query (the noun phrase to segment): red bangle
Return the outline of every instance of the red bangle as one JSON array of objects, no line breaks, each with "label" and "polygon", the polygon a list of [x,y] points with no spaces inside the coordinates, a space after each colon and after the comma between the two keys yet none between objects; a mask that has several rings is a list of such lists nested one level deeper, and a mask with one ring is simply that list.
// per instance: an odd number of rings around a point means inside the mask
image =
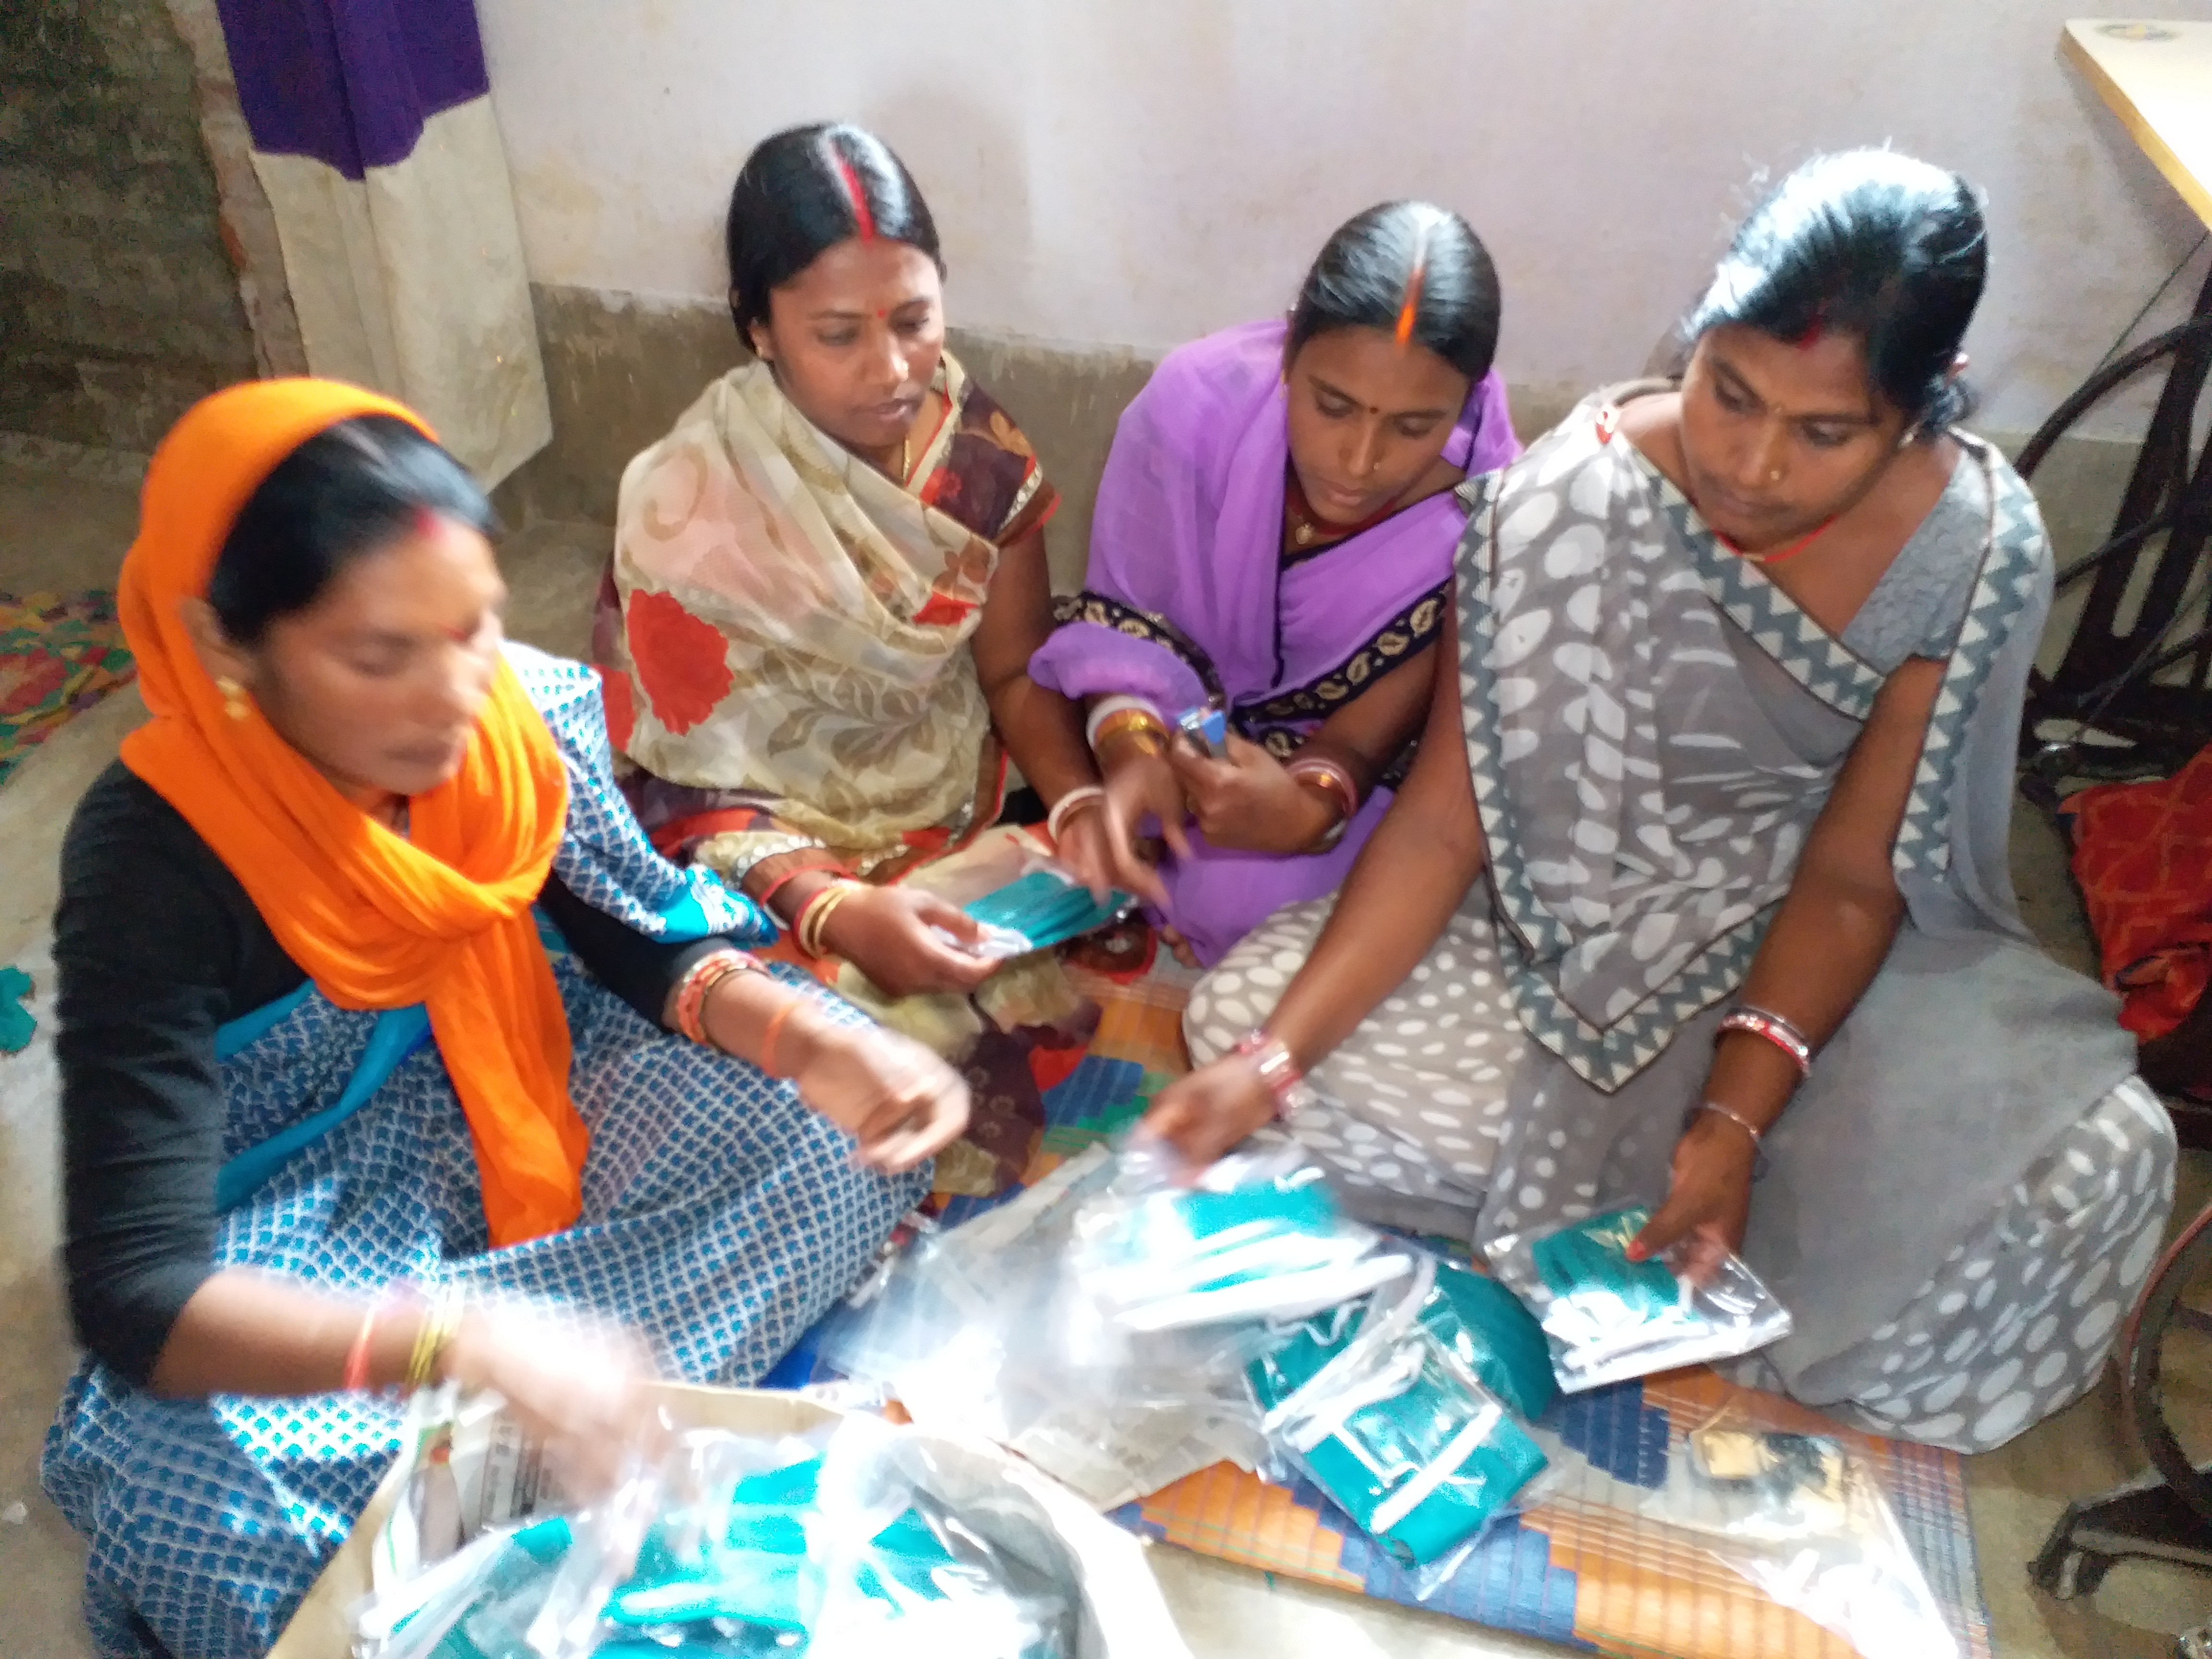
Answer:
[{"label": "red bangle", "polygon": [[755,902],[766,910],[773,897],[782,887],[801,876],[811,873],[831,872],[839,877],[847,876],[849,872],[843,865],[833,860],[826,860],[822,861],[811,862],[786,872],[772,881],[756,898]]},{"label": "red bangle", "polygon": [[803,996],[796,993],[770,1017],[764,1031],[759,1063],[761,1070],[771,1078],[781,1079],[785,1075],[777,1070],[775,1061],[775,1048],[783,1025],[799,1005]]},{"label": "red bangle", "polygon": [[349,1393],[364,1392],[368,1389],[371,1346],[374,1328],[382,1310],[382,1304],[373,1303],[365,1315],[345,1359],[342,1378],[343,1389]]},{"label": "red bangle", "polygon": [[1297,1105],[1297,1092],[1304,1077],[1282,1040],[1257,1027],[1239,1042],[1234,1052],[1251,1061],[1273,1098],[1275,1120],[1287,1123]]}]

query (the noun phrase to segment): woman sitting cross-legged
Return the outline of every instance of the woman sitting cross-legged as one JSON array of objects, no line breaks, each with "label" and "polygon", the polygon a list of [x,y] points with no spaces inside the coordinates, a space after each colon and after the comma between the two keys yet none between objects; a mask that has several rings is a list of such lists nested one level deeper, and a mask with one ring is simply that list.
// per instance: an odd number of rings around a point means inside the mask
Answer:
[{"label": "woman sitting cross-legged", "polygon": [[752,902],[658,857],[614,787],[592,671],[504,645],[485,498],[404,409],[348,386],[297,380],[234,387],[189,411],[153,459],[119,604],[151,716],[81,804],[66,839],[57,933],[70,1297],[88,1358],[69,1385],[43,1459],[44,1487],[90,1543],[85,1607],[103,1653],[232,1659],[264,1654],[363,1506],[397,1449],[402,1409],[386,1389],[443,1380],[495,1389],[540,1429],[605,1459],[631,1430],[629,1376],[647,1367],[693,1381],[750,1382],[848,1287],[928,1183],[925,1161],[965,1125],[966,1089],[935,1057],[763,970],[741,947],[774,936]]},{"label": "woman sitting cross-legged", "polygon": [[966,842],[1000,815],[1008,758],[1049,805],[1090,776],[1078,711],[1028,679],[1026,663],[1051,626],[1042,528],[1059,500],[1018,427],[946,349],[942,260],[928,205],[902,162],[872,134],[844,124],[794,128],[763,140],[738,173],[726,223],[732,315],[755,360],[712,381],[669,434],[634,459],[622,478],[615,550],[596,612],[593,653],[605,676],[624,786],[654,843],[672,858],[704,864],[788,922],[804,948],[872,1007],[951,1051],[981,1028],[966,1000],[1000,966],[965,948],[977,930],[956,908],[896,880]]},{"label": "woman sitting cross-legged", "polygon": [[1994,1447],[2079,1396],[2094,1381],[2159,1243],[2174,1177],[2174,1135],[2103,990],[2045,957],[2022,926],[2007,866],[2013,774],[2024,688],[2051,597],[2051,556],[2033,497],[1996,449],[1960,430],[1960,343],[1984,286],[1986,231],[1974,191],[1954,174],[1883,151],[1811,161],[1748,218],[1685,329],[1692,347],[1681,381],[1599,393],[1502,473],[1469,482],[1449,641],[1413,772],[1335,901],[1286,908],[1229,955],[1193,998],[1186,1028],[1204,1068],[1161,1095],[1150,1122],[1203,1158],[1268,1124],[1279,1104],[1363,1207],[1490,1245],[1640,1201],[1656,1207],[1634,1249],[1738,1248],[1795,1315],[1796,1330],[1749,1369],[1801,1400],[1881,1431],[1972,1451]]},{"label": "woman sitting cross-legged", "polygon": [[[1085,592],[1061,605],[1062,624],[1029,664],[1036,684],[1085,701],[1103,789],[1064,798],[1062,856],[1101,890],[1114,883],[1144,894],[1192,957],[1209,966],[1279,906],[1333,891],[1384,811],[1423,717],[1463,511],[1451,489],[1519,453],[1492,358],[1500,324],[1498,283],[1487,252],[1463,219],[1432,204],[1408,200],[1372,207],[1338,228],[1316,258],[1287,319],[1243,324],[1171,352],[1121,417],[1099,488]],[[1210,698],[1223,707],[1226,754],[1208,757],[1170,738],[1176,716]]]}]

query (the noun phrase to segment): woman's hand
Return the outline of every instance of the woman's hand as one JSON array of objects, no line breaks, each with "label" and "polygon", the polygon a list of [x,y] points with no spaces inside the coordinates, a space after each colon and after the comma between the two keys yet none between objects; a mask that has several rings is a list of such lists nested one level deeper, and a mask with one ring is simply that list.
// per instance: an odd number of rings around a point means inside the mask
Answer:
[{"label": "woman's hand", "polygon": [[981,931],[972,919],[942,898],[915,889],[866,887],[842,900],[823,926],[822,942],[829,951],[851,963],[890,998],[932,993],[969,994],[1000,969],[1001,963],[970,953],[938,936],[939,928],[964,942],[980,939]]},{"label": "woman's hand", "polygon": [[1106,801],[1102,798],[1079,808],[1064,825],[1054,848],[1055,856],[1101,902],[1118,884],[1118,871],[1115,861],[1113,833]]},{"label": "woman's hand", "polygon": [[1141,1129],[1173,1145],[1190,1164],[1200,1168],[1211,1164],[1274,1118],[1274,1098],[1251,1059],[1237,1054],[1223,1058],[1177,1081],[1161,1092],[1143,1121]]},{"label": "woman's hand", "polygon": [[488,1389],[499,1394],[534,1437],[544,1441],[575,1496],[583,1500],[610,1489],[621,1479],[633,1452],[653,1448],[659,1428],[642,1391],[646,1364],[634,1340],[611,1327],[599,1339],[583,1338],[569,1322],[548,1320],[518,1304],[471,1304],[445,1355],[441,1376],[471,1390]]},{"label": "woman's hand", "polygon": [[965,1082],[935,1054],[902,1036],[874,1026],[854,1027],[817,1015],[808,1020],[793,1078],[803,1103],[859,1141],[858,1159],[863,1165],[894,1174],[910,1170],[942,1149],[965,1130],[969,1113],[969,1092]]},{"label": "woman's hand", "polygon": [[1170,750],[1169,759],[1196,823],[1211,844],[1223,848],[1278,854],[1297,854],[1309,850],[1334,823],[1336,809],[1320,792],[1300,785],[1278,760],[1265,749],[1232,732],[1227,736],[1227,759],[1215,759],[1180,743]]},{"label": "woman's hand", "polygon": [[1629,1259],[1638,1261],[1657,1256],[1680,1243],[1686,1246],[1682,1271],[1694,1281],[1703,1281],[1718,1268],[1723,1257],[1741,1249],[1748,1217],[1757,1147],[1746,1130],[1717,1112],[1698,1112],[1678,1141],[1674,1156],[1670,1188],[1666,1200],[1628,1247]]},{"label": "woman's hand", "polygon": [[1154,866],[1138,850],[1146,821],[1156,823],[1160,835],[1176,856],[1187,859],[1190,850],[1185,830],[1188,810],[1182,789],[1169,761],[1162,755],[1132,750],[1117,755],[1108,764],[1103,806],[1080,815],[1070,830],[1080,827],[1085,818],[1100,818],[1104,869],[1085,872],[1094,897],[1103,902],[1109,887],[1130,891],[1161,910],[1167,908],[1167,894]]}]

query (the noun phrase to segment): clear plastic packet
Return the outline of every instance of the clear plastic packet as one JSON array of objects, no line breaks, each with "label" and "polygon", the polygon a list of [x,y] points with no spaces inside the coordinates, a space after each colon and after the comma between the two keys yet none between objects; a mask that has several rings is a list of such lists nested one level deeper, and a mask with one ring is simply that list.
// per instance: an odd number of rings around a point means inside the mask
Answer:
[{"label": "clear plastic packet", "polygon": [[[1955,1659],[1960,1649],[1871,1467],[1842,1439],[1776,1425],[1756,1411],[1755,1398],[1732,1401],[1687,1436],[1669,1458],[1666,1479],[1656,1489],[1607,1484],[1607,1500],[1685,1534],[1780,1605],[1792,1608],[1847,1641],[1867,1659]],[[1536,1438],[1563,1468],[1581,1459],[1540,1429]]]},{"label": "clear plastic packet", "polygon": [[[1465,1358],[1478,1346],[1449,1298],[1437,1296],[1438,1261],[1425,1253],[1413,1252],[1407,1281],[1306,1320],[1246,1370],[1272,1449],[1313,1480],[1403,1566],[1418,1569],[1454,1557],[1479,1537],[1547,1466],[1544,1454]],[[1508,1378],[1506,1367],[1492,1364],[1492,1375]]]},{"label": "clear plastic packet", "polygon": [[554,1570],[475,1608],[433,1659],[596,1659],[596,1656],[733,1656],[804,1651],[812,1659],[861,1659],[893,1650],[916,1659],[1036,1659],[1073,1653],[1081,1585],[1068,1553],[1025,1498],[985,1479],[953,1480],[915,1438],[874,1419],[854,1417],[823,1437],[770,1442],[711,1431],[690,1434],[659,1468],[642,1471],[608,1503],[575,1521],[575,1542]]},{"label": "clear plastic packet", "polygon": [[1117,1167],[1107,1148],[1097,1146],[1071,1160],[1012,1200],[955,1229],[919,1231],[890,1269],[831,1319],[821,1339],[821,1358],[854,1379],[887,1389],[923,1428],[980,1436],[1018,1452],[1101,1509],[1114,1508],[1224,1458],[1250,1468],[1261,1454],[1256,1413],[1242,1380],[1242,1363],[1258,1349],[1260,1325],[1135,1333],[1113,1322],[1074,1281],[1070,1265],[1077,1218],[1111,1185]]},{"label": "clear plastic packet", "polygon": [[1380,1234],[1340,1214],[1322,1171],[1292,1146],[1232,1154],[1193,1173],[1165,1143],[1140,1137],[1126,1144],[1108,1189],[1085,1205],[1075,1219],[1073,1272],[1077,1285],[1110,1320],[1133,1332],[1153,1332],[1261,1319],[1291,1319],[1357,1299],[1408,1271],[1407,1256],[1382,1249]]},{"label": "clear plastic packet", "polygon": [[1663,1258],[1632,1263],[1626,1248],[1649,1219],[1648,1209],[1636,1206],[1595,1217],[1541,1237],[1508,1235],[1485,1249],[1500,1277],[1538,1310],[1561,1389],[1571,1394],[1674,1368],[1737,1357],[1778,1341],[1792,1329],[1790,1315],[1740,1259],[1730,1254],[1709,1273],[1692,1277],[1680,1246]]}]

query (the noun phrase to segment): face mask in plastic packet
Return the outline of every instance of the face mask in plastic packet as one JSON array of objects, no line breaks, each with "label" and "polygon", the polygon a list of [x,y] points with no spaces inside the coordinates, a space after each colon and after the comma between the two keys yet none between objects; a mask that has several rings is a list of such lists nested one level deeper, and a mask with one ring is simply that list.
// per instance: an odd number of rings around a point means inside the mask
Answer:
[{"label": "face mask in plastic packet", "polygon": [[865,1303],[835,1315],[823,1336],[822,1358],[853,1376],[868,1378],[897,1398],[922,1428],[985,1437],[1009,1448],[1079,1492],[1094,1508],[1110,1510],[1221,1460],[1251,1468],[1263,1450],[1242,1369],[1265,1335],[1258,1322],[1138,1333],[1111,1321],[1073,1282],[1075,1223],[1086,1206],[1111,1188],[1118,1166],[1110,1148],[1098,1144],[1077,1155],[1008,1203],[946,1231],[921,1232]]},{"label": "face mask in plastic packet", "polygon": [[1403,1566],[1419,1567],[1444,1558],[1477,1537],[1546,1467],[1544,1454],[1515,1419],[1425,1320],[1438,1308],[1434,1297],[1438,1263],[1424,1253],[1413,1257],[1409,1285],[1378,1291],[1359,1308],[1340,1309],[1310,1320],[1247,1371],[1272,1446],[1316,1481]]},{"label": "face mask in plastic packet", "polygon": [[1378,1234],[1340,1215],[1321,1170],[1292,1148],[1224,1157],[1187,1185],[1181,1158],[1159,1142],[1136,1139],[1123,1149],[1113,1184],[1076,1218],[1074,1275],[1079,1286],[1112,1321],[1133,1331],[1149,1332],[1265,1318],[1292,1318],[1358,1298],[1408,1270],[1405,1255],[1380,1250]]},{"label": "face mask in plastic packet", "polygon": [[1700,1279],[1680,1270],[1685,1265],[1680,1247],[1665,1258],[1632,1263],[1626,1248],[1649,1219],[1649,1210],[1638,1206],[1595,1218],[1533,1241],[1502,1237],[1487,1249],[1502,1277],[1539,1307],[1559,1386],[1571,1394],[1678,1367],[1741,1356],[1778,1340],[1791,1330],[1791,1316],[1741,1261],[1731,1254]]},{"label": "face mask in plastic packet", "polygon": [[771,1442],[715,1431],[688,1435],[658,1469],[641,1471],[605,1504],[575,1520],[542,1522],[508,1540],[473,1584],[468,1604],[435,1644],[418,1647],[424,1659],[737,1659],[802,1652],[811,1659],[864,1659],[892,1650],[910,1659],[1054,1659],[1068,1652],[1079,1590],[1030,1517],[989,1493],[969,1516],[896,1466],[909,1451],[886,1425],[851,1418],[826,1436]]},{"label": "face mask in plastic packet", "polygon": [[963,906],[965,913],[983,928],[985,936],[976,953],[995,960],[1046,949],[1115,923],[1136,906],[1133,896],[1114,890],[1103,904],[1094,900],[1088,890],[1060,870],[1036,869]]}]

